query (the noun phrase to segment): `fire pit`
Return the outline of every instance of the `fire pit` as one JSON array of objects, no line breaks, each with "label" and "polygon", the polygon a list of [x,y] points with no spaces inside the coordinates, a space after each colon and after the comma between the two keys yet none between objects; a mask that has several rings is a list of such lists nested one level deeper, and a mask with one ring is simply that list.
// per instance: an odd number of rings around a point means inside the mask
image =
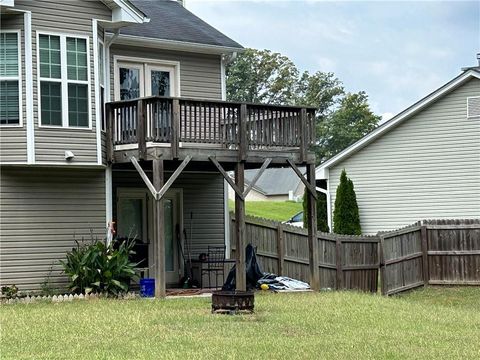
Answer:
[{"label": "fire pit", "polygon": [[240,312],[244,312],[253,313],[254,309],[254,295],[253,291],[217,291],[212,294],[212,313],[222,313],[235,314]]}]

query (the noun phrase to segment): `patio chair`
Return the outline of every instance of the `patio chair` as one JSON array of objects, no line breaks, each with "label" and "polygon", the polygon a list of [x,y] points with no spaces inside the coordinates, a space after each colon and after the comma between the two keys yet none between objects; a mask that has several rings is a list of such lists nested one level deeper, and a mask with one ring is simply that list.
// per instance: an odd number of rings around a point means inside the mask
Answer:
[{"label": "patio chair", "polygon": [[203,279],[203,275],[208,274],[208,288],[212,288],[212,280],[211,278],[214,274],[215,284],[214,288],[218,288],[218,279],[221,274],[221,284],[222,286],[224,281],[225,265],[225,246],[208,246],[207,256],[207,268],[202,268],[201,274]]}]

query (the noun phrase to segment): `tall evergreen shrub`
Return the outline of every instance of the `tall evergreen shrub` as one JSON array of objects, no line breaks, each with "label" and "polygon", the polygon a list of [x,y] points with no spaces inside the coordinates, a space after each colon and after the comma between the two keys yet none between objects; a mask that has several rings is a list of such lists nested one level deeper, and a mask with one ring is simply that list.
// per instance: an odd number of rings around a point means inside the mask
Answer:
[{"label": "tall evergreen shrub", "polygon": [[352,180],[348,178],[345,170],[343,170],[340,177],[340,182],[337,188],[334,213],[333,219],[334,223],[334,233],[349,235],[361,235],[361,229],[359,212],[354,186]]},{"label": "tall evergreen shrub", "polygon": [[[326,194],[321,193],[317,192],[318,197],[317,200],[317,230],[324,232],[329,232],[328,220],[327,209],[327,201]],[[304,226],[306,229],[308,222],[308,217],[307,196],[308,192],[306,188],[303,196],[303,220]]]}]

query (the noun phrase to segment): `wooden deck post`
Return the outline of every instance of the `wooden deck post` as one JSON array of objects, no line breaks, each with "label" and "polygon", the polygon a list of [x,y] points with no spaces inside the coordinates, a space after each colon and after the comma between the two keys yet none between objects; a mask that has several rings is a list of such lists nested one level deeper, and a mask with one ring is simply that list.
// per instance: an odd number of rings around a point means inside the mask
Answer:
[{"label": "wooden deck post", "polygon": [[144,160],[146,157],[146,138],[145,109],[146,111],[144,100],[140,98],[137,102],[137,133],[138,151],[138,155],[140,160]]},{"label": "wooden deck post", "polygon": [[[154,208],[154,249],[155,277],[155,297],[165,297],[166,293],[165,253],[165,240],[164,217],[164,203],[162,198],[158,199],[155,199]],[[156,189],[161,189],[164,184],[164,168],[163,159],[155,159],[153,162],[153,184]]]},{"label": "wooden deck post", "polygon": [[178,157],[179,148],[180,134],[180,103],[178,99],[174,99],[172,103],[172,111],[173,115],[172,124],[172,137],[171,142],[172,154],[172,158],[177,159]]},{"label": "wooden deck post", "polygon": [[[307,192],[308,224],[308,237],[309,257],[310,279],[310,285],[313,290],[320,290],[319,277],[318,249],[317,228],[317,204],[314,196],[311,192]],[[311,188],[315,189],[316,184],[315,179],[315,164],[307,164],[307,180]]]},{"label": "wooden deck post", "polygon": [[[235,215],[236,249],[235,253],[236,263],[236,290],[242,291],[246,291],[246,282],[245,259],[246,233],[245,216],[245,202],[243,197],[236,193],[235,194]],[[238,188],[242,190],[244,189],[244,175],[245,163],[241,161],[236,163],[235,172],[235,183]]]}]

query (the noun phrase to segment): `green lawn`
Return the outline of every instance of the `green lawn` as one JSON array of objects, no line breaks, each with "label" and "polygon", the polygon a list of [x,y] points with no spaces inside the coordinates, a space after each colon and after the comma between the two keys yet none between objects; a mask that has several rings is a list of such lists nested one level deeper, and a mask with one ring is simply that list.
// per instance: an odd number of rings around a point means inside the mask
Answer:
[{"label": "green lawn", "polygon": [[[287,220],[299,212],[303,210],[301,201],[300,203],[290,201],[246,201],[246,214],[248,215],[255,216],[278,221],[283,221]],[[234,201],[229,200],[229,207],[232,212],[234,209]]]},{"label": "green lawn", "polygon": [[50,303],[19,304],[0,307],[1,332],[0,349],[2,359],[82,358],[105,359],[178,359],[226,359],[243,358],[268,359],[478,359],[480,355],[480,288],[431,288],[396,297],[387,297],[351,292],[335,292],[292,294],[276,294],[264,293],[256,295],[256,313],[252,315],[231,316],[210,314],[210,300],[205,298],[183,299],[117,301],[113,300],[80,301],[54,304]]}]

